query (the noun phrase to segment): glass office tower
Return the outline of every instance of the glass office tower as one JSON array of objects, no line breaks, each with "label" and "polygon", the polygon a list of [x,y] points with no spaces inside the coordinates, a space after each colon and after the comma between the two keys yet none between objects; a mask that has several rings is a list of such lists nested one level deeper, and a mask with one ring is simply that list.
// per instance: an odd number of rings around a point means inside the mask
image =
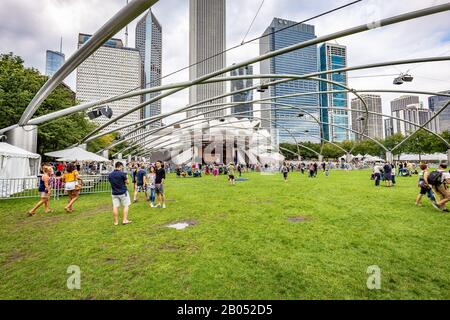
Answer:
[{"label": "glass office tower", "polygon": [[[440,96],[433,96],[429,98],[429,109],[434,112],[438,112],[450,101],[450,97]],[[440,130],[438,131],[442,132],[450,130],[450,107],[448,107],[438,116],[439,122],[439,126]],[[450,89],[449,91],[439,92],[445,94],[450,94]]]},{"label": "glass office tower", "polygon": [[49,50],[47,50],[46,53],[46,73],[45,73],[48,77],[52,77],[61,67],[65,62],[65,56],[63,53]]},{"label": "glass office tower", "polygon": [[[237,119],[244,118],[253,119],[253,103],[249,102],[238,106],[232,107],[232,113]],[[245,80],[235,80],[231,81],[231,92],[238,91],[253,86],[253,79],[247,79]],[[235,94],[231,97],[232,102],[244,102],[253,100],[253,91],[244,92]],[[253,66],[247,66],[231,71],[230,75],[234,76],[253,75]]]},{"label": "glass office tower", "polygon": [[[261,104],[261,115],[265,120],[261,125],[266,128],[277,129],[279,143],[300,141],[320,142],[320,128],[315,119],[319,119],[320,115],[318,110],[319,100],[318,94],[276,99],[271,102],[293,105],[299,109],[291,109],[273,104]],[[305,24],[295,25],[296,22],[275,18],[265,32],[260,41],[260,54],[263,54],[316,38],[314,26]],[[298,50],[266,60],[261,63],[261,74],[287,74],[304,75],[318,71],[317,46],[313,45],[303,49]],[[301,93],[318,92],[319,86],[316,81],[302,80],[296,80],[270,87],[262,94],[262,98],[288,95]],[[301,109],[305,110],[312,115],[305,113],[300,118]],[[289,26],[293,27],[280,31]]]},{"label": "glass office tower", "polygon": [[[146,88],[157,87],[161,85],[162,69],[162,29],[161,25],[150,9],[138,22],[136,28],[136,49],[140,52],[141,60],[142,88]],[[157,101],[149,105],[145,106],[141,112],[141,118],[144,119],[161,114],[161,101]],[[159,95],[160,92],[153,93],[142,96],[142,102],[147,101]],[[150,124],[149,126],[152,127],[161,126],[161,121]]]},{"label": "glass office tower", "polygon": [[[322,123],[328,123],[331,125],[322,124],[323,132],[323,137],[328,140],[336,142],[342,142],[350,139],[349,127],[350,123],[349,118],[348,93],[334,93],[332,94],[322,94],[320,98],[320,105],[321,107],[320,116]],[[347,47],[335,44],[325,43],[320,48],[320,71],[336,70],[347,67]],[[348,83],[347,73],[334,73],[321,76],[323,78],[340,84],[347,85]],[[337,85],[321,82],[320,85],[320,91],[341,91],[345,89]]]}]

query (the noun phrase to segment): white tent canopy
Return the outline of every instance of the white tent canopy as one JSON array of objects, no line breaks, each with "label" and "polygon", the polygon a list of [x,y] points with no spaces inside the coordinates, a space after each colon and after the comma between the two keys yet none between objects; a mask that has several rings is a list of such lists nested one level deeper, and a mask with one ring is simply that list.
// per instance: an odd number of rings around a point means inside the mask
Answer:
[{"label": "white tent canopy", "polygon": [[446,161],[447,159],[447,155],[442,153],[436,153],[434,154],[426,154],[422,155],[414,154],[404,154],[400,155],[400,161]]},{"label": "white tent canopy", "polygon": [[41,158],[40,155],[32,153],[20,148],[11,145],[7,143],[1,142],[0,145],[0,178],[6,179],[11,178],[24,178],[28,177],[35,176],[39,173],[40,162]]},{"label": "white tent canopy", "polygon": [[46,153],[45,155],[53,158],[57,158],[60,161],[88,161],[105,162],[109,162],[109,159],[107,159],[91,152],[89,152],[79,147],[75,147],[69,149],[58,151]]},{"label": "white tent canopy", "polygon": [[12,194],[20,193],[27,189],[32,189],[36,187],[36,176],[38,175],[40,166],[41,159],[40,155],[32,153],[6,143],[0,142],[0,198],[8,197]]}]

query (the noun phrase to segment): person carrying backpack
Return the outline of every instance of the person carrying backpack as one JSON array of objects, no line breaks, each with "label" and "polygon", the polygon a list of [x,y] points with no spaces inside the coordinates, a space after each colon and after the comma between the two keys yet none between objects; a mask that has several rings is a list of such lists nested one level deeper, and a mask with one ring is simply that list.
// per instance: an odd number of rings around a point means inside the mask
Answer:
[{"label": "person carrying backpack", "polygon": [[427,184],[432,186],[436,194],[439,195],[440,201],[437,202],[438,207],[444,212],[448,212],[450,211],[446,208],[446,204],[450,201],[450,191],[448,188],[448,183],[450,183],[450,174],[447,170],[448,167],[446,163],[442,163],[439,167],[437,171],[432,172],[425,176],[425,180]]},{"label": "person carrying backpack", "polygon": [[432,186],[428,185],[425,181],[425,180],[429,175],[428,166],[425,164],[421,164],[420,167],[421,171],[419,174],[418,187],[420,188],[420,192],[416,199],[416,206],[421,206],[421,202],[424,195],[427,195],[431,202],[434,207],[440,210],[440,209],[437,204],[434,194],[432,190]]},{"label": "person carrying backpack", "polygon": [[286,163],[285,162],[281,168],[281,172],[283,173],[284,180],[286,183],[288,179],[288,175],[289,171],[288,167]]}]

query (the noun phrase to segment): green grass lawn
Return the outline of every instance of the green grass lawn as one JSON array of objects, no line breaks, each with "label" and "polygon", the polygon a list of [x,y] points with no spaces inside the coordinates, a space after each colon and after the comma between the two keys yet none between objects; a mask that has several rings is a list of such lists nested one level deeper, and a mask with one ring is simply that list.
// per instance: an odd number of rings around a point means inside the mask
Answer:
[{"label": "green grass lawn", "polygon": [[[450,216],[436,211],[425,198],[423,208],[415,208],[416,178],[398,178],[398,186],[392,189],[374,187],[368,172],[333,172],[328,178],[322,174],[316,179],[309,179],[299,173],[290,174],[290,181],[285,185],[281,175],[245,174],[249,181],[227,186],[226,178],[176,179],[172,174],[167,181],[166,190],[169,200],[167,209],[152,209],[142,201],[129,208],[133,225],[114,227],[112,223],[111,199],[109,194],[83,196],[77,204],[75,214],[64,213],[65,199],[52,202],[54,213],[46,215],[41,212],[35,217],[29,218],[25,216],[35,199],[0,201],[0,298],[5,299],[450,299]],[[373,291],[367,289],[367,267],[378,264],[382,272],[382,289]],[[67,267],[76,264],[81,268],[81,290],[67,290]],[[182,231],[166,228],[166,224],[185,220],[195,221],[196,225]],[[306,222],[292,223],[287,220],[291,217],[306,217]]]}]

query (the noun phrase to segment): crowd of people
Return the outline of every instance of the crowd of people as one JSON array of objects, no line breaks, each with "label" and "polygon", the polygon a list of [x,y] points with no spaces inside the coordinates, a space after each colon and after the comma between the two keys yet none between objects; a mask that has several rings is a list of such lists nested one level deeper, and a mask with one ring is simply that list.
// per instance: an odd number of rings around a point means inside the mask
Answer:
[{"label": "crowd of people", "polygon": [[[164,189],[166,173],[170,171],[170,165],[157,160],[155,163],[145,163],[131,162],[126,165],[118,161],[108,175],[108,180],[111,185],[114,225],[119,225],[119,209],[123,206],[123,215],[122,224],[126,225],[132,223],[128,218],[128,213],[131,202],[130,193],[128,189],[129,176],[134,187],[133,203],[138,202],[142,194],[151,208],[166,208],[166,201]],[[428,165],[420,164],[418,168],[415,164],[402,162],[394,163],[374,163],[371,177],[377,187],[381,186],[382,181],[387,188],[395,187],[397,174],[403,177],[411,177],[418,174],[418,185],[420,191],[416,199],[416,205],[421,207],[423,196],[427,197],[435,208],[448,213],[446,205],[450,200],[450,192],[448,186],[450,182],[450,173],[445,163],[441,163],[437,171],[430,171]],[[231,186],[236,184],[236,171],[240,178],[245,172],[281,172],[285,182],[288,182],[289,173],[298,171],[303,175],[307,174],[309,178],[317,178],[319,170],[329,176],[331,169],[342,168],[341,163],[323,162],[285,162],[276,168],[267,164],[263,165],[252,165],[241,163],[217,164],[203,165],[198,163],[187,166],[177,166],[175,170],[177,178],[189,177],[198,178],[211,175],[216,178],[220,175],[226,175]],[[80,163],[44,163],[42,167],[42,175],[39,179],[38,189],[40,196],[39,202],[28,212],[28,216],[34,216],[39,208],[44,206],[44,213],[51,213],[50,202],[52,190],[63,190],[67,197],[67,204],[64,208],[66,212],[71,213],[75,211],[74,204],[79,200],[81,191],[83,187],[83,180],[80,173],[81,167]],[[93,165],[89,170],[94,173],[98,168]]]},{"label": "crowd of people", "polygon": [[[130,163],[125,171],[125,165],[121,162],[116,163],[113,170],[108,174],[108,180],[111,186],[114,225],[119,225],[119,209],[123,206],[123,215],[122,224],[125,225],[132,223],[128,218],[129,207],[131,204],[130,194],[128,189],[129,181],[129,172],[131,177],[134,188],[134,202],[138,202],[138,195],[141,193],[145,194],[145,200],[150,202],[150,207],[155,208],[166,208],[164,189],[164,185],[166,177],[166,172],[162,161],[158,161],[153,164],[140,163],[142,164]],[[83,185],[83,181],[76,163],[44,163],[41,168],[42,174],[39,180],[38,190],[40,197],[39,202],[28,212],[28,216],[34,216],[39,208],[44,206],[44,213],[51,213],[50,202],[52,192],[64,190],[68,197],[68,202],[64,209],[67,213],[75,212],[74,205],[79,198]]]},{"label": "crowd of people", "polygon": [[[449,172],[447,163],[441,163],[436,171],[430,171],[428,165],[424,163],[417,165],[413,163],[405,162],[391,163],[385,162],[387,163],[376,163],[373,167],[372,178],[375,182],[375,186],[378,188],[383,180],[386,187],[392,187],[396,185],[396,178],[397,174],[402,177],[412,177],[416,175],[418,176],[418,187],[420,190],[415,203],[417,206],[421,206],[423,197],[426,195],[436,209],[445,212],[449,212],[446,205],[450,200],[450,190],[448,186],[450,183],[450,172]],[[436,198],[436,193],[439,198]]]}]

